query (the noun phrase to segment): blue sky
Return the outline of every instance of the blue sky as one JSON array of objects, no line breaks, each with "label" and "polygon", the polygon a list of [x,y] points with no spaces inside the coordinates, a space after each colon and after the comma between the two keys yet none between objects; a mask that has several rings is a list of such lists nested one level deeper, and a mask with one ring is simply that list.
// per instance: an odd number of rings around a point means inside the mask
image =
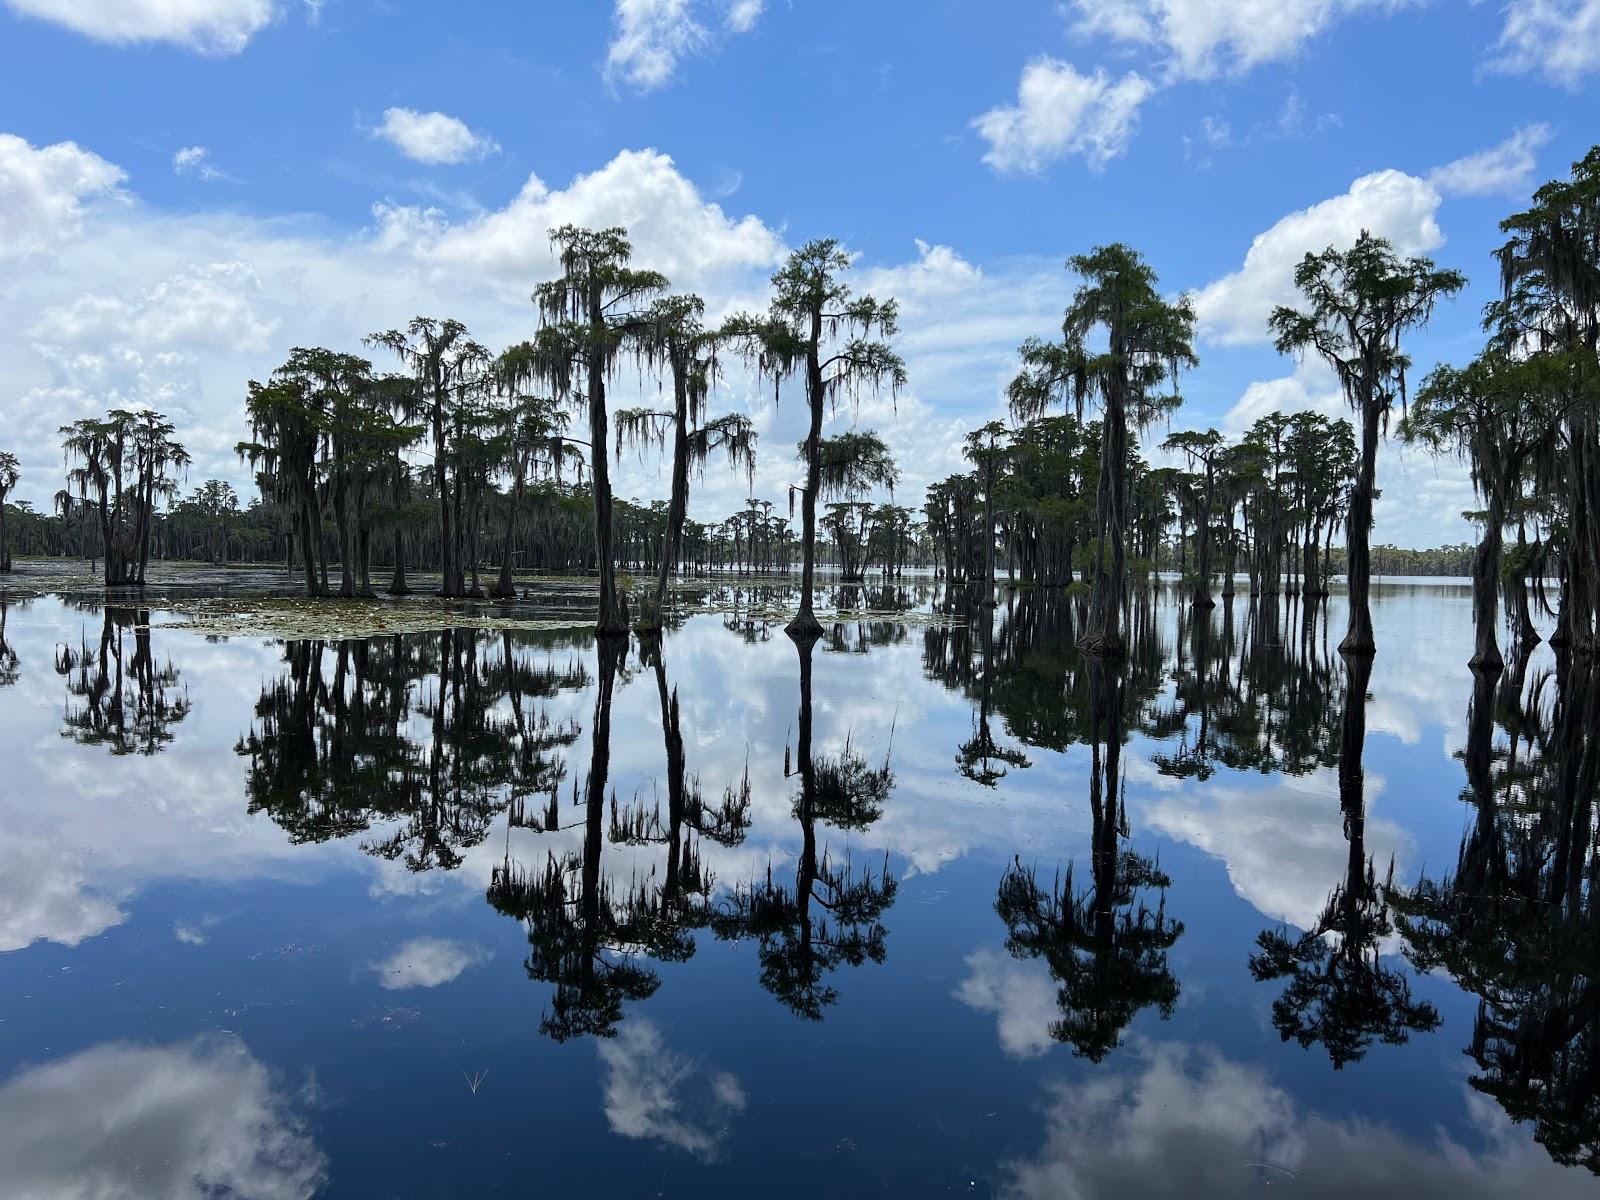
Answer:
[{"label": "blue sky", "polygon": [[[879,427],[899,454],[911,503],[930,479],[960,468],[959,433],[1003,412],[1000,396],[1022,337],[1052,334],[1071,288],[1062,259],[1112,239],[1139,247],[1171,292],[1194,292],[1202,319],[1201,360],[1174,425],[1238,429],[1271,406],[1338,408],[1330,378],[1273,353],[1262,324],[1300,254],[1370,228],[1468,273],[1473,286],[1412,343],[1418,369],[1473,353],[1478,309],[1493,292],[1496,221],[1587,149],[1596,128],[1600,0],[1136,0],[1004,3],[693,0],[447,5],[351,0],[0,0],[0,442],[23,456],[22,496],[41,504],[60,485],[55,426],[113,403],[148,403],[175,415],[197,456],[191,479],[244,476],[234,459],[245,379],[266,374],[293,344],[344,345],[422,312],[461,317],[491,346],[526,336],[534,323],[527,292],[551,271],[544,229],[562,220],[630,224],[641,263],[659,266],[718,311],[760,303],[775,260],[809,236],[836,236],[857,252],[860,286],[900,296],[911,386],[896,405],[868,402],[836,419]],[[1461,468],[1391,448],[1383,455],[1378,538],[1419,546],[1470,536],[1458,513],[1474,505]],[[781,500],[801,426],[798,408],[731,374],[714,407],[750,411],[764,437],[756,492]],[[696,515],[721,515],[747,493],[742,480],[710,474]],[[657,463],[627,459],[618,488],[641,498],[665,493]]]}]

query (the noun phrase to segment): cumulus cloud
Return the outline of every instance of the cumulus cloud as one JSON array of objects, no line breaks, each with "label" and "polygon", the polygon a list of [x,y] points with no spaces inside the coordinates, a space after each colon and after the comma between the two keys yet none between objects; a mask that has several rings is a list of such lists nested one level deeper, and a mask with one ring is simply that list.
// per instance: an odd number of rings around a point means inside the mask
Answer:
[{"label": "cumulus cloud", "polygon": [[87,202],[117,195],[126,175],[121,169],[70,141],[37,148],[14,134],[0,133],[0,195],[6,199],[0,206],[0,260],[49,251],[78,232]]},{"label": "cumulus cloud", "polygon": [[123,922],[127,915],[109,898],[97,893],[87,880],[84,867],[70,851],[48,840],[10,832],[0,842],[0,953],[22,949],[40,940],[72,947]]},{"label": "cumulus cloud", "polygon": [[261,315],[255,307],[262,292],[262,282],[250,266],[238,261],[197,265],[130,299],[95,293],[81,295],[70,304],[47,309],[33,328],[34,336],[48,343],[83,345],[125,343],[145,349],[208,348],[223,350],[258,350],[264,347],[279,322]]},{"label": "cumulus cloud", "polygon": [[438,111],[423,112],[403,107],[391,107],[384,112],[382,124],[373,131],[373,136],[387,141],[408,158],[427,165],[453,165],[482,159],[499,152],[500,146],[490,138],[474,132],[461,120]]},{"label": "cumulus cloud", "polygon": [[677,284],[730,271],[773,266],[785,251],[780,237],[754,216],[733,220],[678,171],[671,158],[654,150],[622,151],[600,170],[578,175],[566,189],[554,189],[532,174],[514,199],[503,208],[452,225],[436,210],[385,205],[378,208],[379,240],[387,246],[406,249],[426,261],[451,270],[472,269],[517,279],[519,287],[556,269],[547,231],[565,223],[594,227],[621,225],[628,229],[637,260],[663,270]]},{"label": "cumulus cloud", "polygon": [[[707,50],[715,40],[707,24],[706,5],[696,0],[614,0],[613,29],[603,73],[608,83],[622,82],[640,93],[656,90],[671,82],[682,60]],[[723,0],[721,16],[721,27],[730,34],[747,34],[755,28],[765,9],[765,0]]]},{"label": "cumulus cloud", "polygon": [[479,948],[448,939],[421,937],[409,941],[397,948],[390,956],[374,965],[381,986],[388,990],[436,987],[453,981],[469,967],[485,961],[489,955]]},{"label": "cumulus cloud", "polygon": [[974,1010],[995,1014],[998,1038],[1003,1052],[1012,1058],[1025,1059],[1043,1056],[1055,1043],[1049,1032],[1051,1026],[1060,1016],[1055,989],[1039,962],[1025,963],[990,949],[981,949],[965,957],[968,973],[954,992],[955,998]]},{"label": "cumulus cloud", "polygon": [[1340,17],[1360,9],[1397,9],[1409,0],[1211,0],[1071,0],[1077,16],[1074,29],[1083,36],[1108,38],[1116,42],[1147,47],[1165,56],[1166,73],[1175,78],[1206,79],[1222,74],[1241,74],[1260,64],[1288,59]]},{"label": "cumulus cloud", "polygon": [[1135,72],[1113,81],[1102,68],[1091,75],[1080,74],[1070,63],[1043,55],[1026,65],[1019,80],[1017,104],[994,108],[971,122],[989,147],[982,160],[997,171],[1039,174],[1052,163],[1069,155],[1082,155],[1092,170],[1098,170],[1123,153],[1137,124],[1139,109],[1154,86]]},{"label": "cumulus cloud", "polygon": [[666,1047],[658,1028],[647,1019],[634,1019],[623,1026],[616,1038],[597,1042],[597,1051],[606,1074],[603,1086],[604,1111],[612,1131],[627,1138],[657,1141],[709,1161],[715,1159],[729,1131],[729,1120],[746,1108],[747,1099],[737,1079],[729,1073],[706,1073],[696,1062]]},{"label": "cumulus cloud", "polygon": [[1467,195],[1500,195],[1525,196],[1533,189],[1539,151],[1550,141],[1551,133],[1549,125],[1538,123],[1519,128],[1508,138],[1495,146],[1467,156],[1435,169],[1429,174],[1428,181],[1441,193]]},{"label": "cumulus cloud", "polygon": [[17,13],[49,21],[96,40],[115,44],[162,42],[178,44],[203,53],[238,54],[275,16],[274,0],[4,0]]},{"label": "cumulus cloud", "polygon": [[1294,269],[1306,254],[1352,245],[1363,229],[1389,240],[1401,255],[1421,254],[1437,248],[1445,241],[1436,218],[1441,195],[1431,183],[1393,169],[1358,177],[1345,193],[1285,216],[1253,240],[1240,269],[1199,289],[1192,297],[1202,333],[1223,344],[1260,343],[1271,339],[1266,323],[1274,307],[1299,300],[1293,280]]},{"label": "cumulus cloud", "polygon": [[1497,69],[1520,73],[1536,73],[1569,88],[1576,88],[1582,78],[1600,66],[1600,0],[1512,0],[1505,6],[1505,22],[1491,62]]},{"label": "cumulus cloud", "polygon": [[1003,1195],[1016,1198],[1141,1196],[1156,1200],[1203,1200],[1244,1195],[1281,1182],[1297,1196],[1333,1199],[1356,1195],[1448,1196],[1463,1200],[1530,1194],[1561,1198],[1589,1195],[1594,1184],[1586,1172],[1557,1167],[1523,1127],[1514,1127],[1488,1099],[1467,1093],[1463,1101],[1483,1147],[1475,1152],[1439,1133],[1427,1141],[1414,1141],[1382,1126],[1306,1114],[1257,1067],[1232,1062],[1211,1051],[1173,1043],[1144,1047],[1137,1070],[1057,1087],[1047,1113],[1048,1135],[1037,1156],[1009,1164]]},{"label": "cumulus cloud", "polygon": [[[1314,926],[1332,889],[1344,880],[1348,862],[1348,845],[1340,812],[1336,776],[1326,769],[1305,777],[1281,777],[1270,786],[1246,789],[1215,785],[1161,796],[1143,814],[1150,827],[1173,839],[1195,847],[1222,861],[1235,892],[1266,918],[1305,929]],[[1414,842],[1402,827],[1369,811],[1380,791],[1380,781],[1367,777],[1368,814],[1365,828],[1368,852],[1381,864],[1393,858],[1401,875],[1414,854]]]},{"label": "cumulus cloud", "polygon": [[309,1200],[325,1183],[328,1163],[266,1070],[238,1040],[230,1036],[165,1047],[106,1044],[16,1074],[0,1088],[0,1162],[5,1163],[5,1194],[15,1200],[59,1200],[66,1197],[104,1197],[119,1200],[196,1200],[223,1195],[263,1200]]},{"label": "cumulus cloud", "polygon": [[1348,407],[1331,368],[1320,358],[1308,356],[1297,362],[1291,375],[1252,382],[1223,418],[1222,431],[1234,437],[1241,435],[1260,418],[1275,412],[1292,413],[1311,410],[1328,417],[1348,416]]}]

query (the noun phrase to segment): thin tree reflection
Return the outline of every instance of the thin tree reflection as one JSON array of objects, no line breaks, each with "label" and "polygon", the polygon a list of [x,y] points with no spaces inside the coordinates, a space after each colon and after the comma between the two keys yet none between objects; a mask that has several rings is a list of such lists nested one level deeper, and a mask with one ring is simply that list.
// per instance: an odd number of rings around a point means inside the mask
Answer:
[{"label": "thin tree reflection", "polygon": [[887,934],[881,918],[894,901],[898,884],[889,874],[886,854],[880,868],[857,871],[848,854],[837,859],[825,845],[818,854],[818,823],[844,830],[864,830],[877,821],[892,790],[893,774],[887,756],[881,766],[872,768],[847,740],[839,755],[818,758],[813,752],[812,660],[816,638],[796,638],[801,693],[796,754],[786,756],[785,775],[799,775],[800,787],[794,810],[803,836],[792,885],[782,882],[769,864],[765,879],[733,889],[714,925],[721,938],[756,940],[761,984],[798,1016],[818,1021],[838,997],[827,977],[840,966],[885,961]]},{"label": "thin tree reflection", "polygon": [[1413,999],[1407,974],[1383,964],[1380,943],[1394,932],[1389,903],[1394,865],[1381,885],[1372,859],[1366,854],[1363,757],[1366,728],[1365,711],[1373,658],[1362,655],[1345,658],[1348,676],[1342,721],[1339,784],[1348,852],[1346,878],[1333,889],[1315,926],[1294,937],[1285,929],[1262,931],[1248,965],[1256,981],[1287,979],[1285,990],[1272,1004],[1273,1023],[1284,1040],[1295,1039],[1303,1048],[1322,1043],[1335,1069],[1363,1058],[1374,1040],[1392,1045],[1405,1043],[1413,1032],[1429,1032],[1439,1025],[1439,1014],[1429,1002]]},{"label": "thin tree reflection", "polygon": [[18,655],[8,642],[6,632],[6,626],[10,601],[0,594],[0,688],[12,686],[20,679],[20,661]]},{"label": "thin tree reflection", "polygon": [[993,604],[979,604],[974,614],[978,620],[981,639],[982,668],[978,684],[978,704],[973,713],[974,727],[973,736],[959,747],[956,760],[959,772],[965,777],[988,787],[994,787],[1012,768],[1026,769],[1031,762],[1020,749],[1003,746],[996,742],[991,725],[993,681],[995,671],[993,630],[995,611]]},{"label": "thin tree reflection", "polygon": [[187,689],[180,684],[181,673],[169,658],[158,666],[153,653],[148,610],[106,607],[97,647],[83,640],[77,650],[64,646],[57,651],[56,671],[66,679],[68,697],[63,720],[63,736],[84,745],[104,746],[113,755],[156,755],[174,741],[174,727],[192,711]]},{"label": "thin tree reflection", "polygon": [[[699,840],[707,838],[725,847],[739,844],[748,830],[751,792],[747,771],[713,806],[704,800],[699,779],[687,771],[677,692],[669,687],[659,640],[641,642],[641,654],[653,668],[662,717],[668,799],[665,819],[657,804],[647,808],[639,798],[621,805],[610,781],[612,712],[617,677],[626,661],[627,642],[597,641],[599,663],[588,774],[572,788],[572,805],[582,819],[564,827],[555,792],[542,814],[519,805],[511,813],[511,823],[549,836],[582,829],[580,850],[547,849],[543,867],[532,872],[508,854],[492,873],[487,898],[496,909],[525,923],[531,949],[525,964],[530,979],[554,985],[551,1003],[541,1019],[540,1031],[562,1042],[577,1035],[612,1036],[624,1014],[624,1003],[649,998],[660,984],[651,962],[685,961],[695,953],[694,931],[710,924],[713,878],[700,861]],[[604,850],[611,846],[665,846],[665,871],[633,872],[624,884]]]},{"label": "thin tree reflection", "polygon": [[[1420,970],[1444,970],[1480,999],[1467,1052],[1478,1069],[1469,1082],[1478,1091],[1494,1098],[1514,1121],[1532,1123],[1535,1136],[1558,1162],[1600,1172],[1600,914],[1596,910],[1596,887],[1600,882],[1600,847],[1596,844],[1595,804],[1600,788],[1600,686],[1592,662],[1562,656],[1555,671],[1553,700],[1546,701],[1550,678],[1534,679],[1522,704],[1520,690],[1488,672],[1476,672],[1464,762],[1473,821],[1460,846],[1455,872],[1438,880],[1425,879],[1393,899],[1410,961]],[[1509,679],[1524,675],[1529,644],[1517,649]],[[1495,751],[1493,711],[1510,736],[1504,749]]]},{"label": "thin tree reflection", "polygon": [[[1156,862],[1121,846],[1128,834],[1120,765],[1125,684],[1118,664],[1093,657],[1085,660],[1093,730],[1090,793],[1092,821],[1091,886],[1086,892],[1075,889],[1073,867],[1045,888],[1034,870],[1015,861],[1000,883],[995,909],[1008,930],[1007,950],[1017,958],[1042,958],[1058,985],[1059,1017],[1049,1026],[1052,1038],[1071,1045],[1076,1053],[1098,1062],[1120,1043],[1122,1032],[1140,1010],[1154,1005],[1164,1018],[1172,1014],[1180,988],[1168,965],[1168,952],[1184,931],[1183,923],[1167,918],[1164,892],[1170,881]],[[1159,893],[1152,908],[1146,897],[1151,890]]]}]

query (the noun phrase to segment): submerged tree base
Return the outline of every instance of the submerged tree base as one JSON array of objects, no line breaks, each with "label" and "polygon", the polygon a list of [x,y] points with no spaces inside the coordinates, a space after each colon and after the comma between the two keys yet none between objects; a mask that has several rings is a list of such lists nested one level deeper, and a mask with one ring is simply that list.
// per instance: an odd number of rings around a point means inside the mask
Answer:
[{"label": "submerged tree base", "polygon": [[1084,655],[1105,658],[1120,658],[1126,655],[1126,646],[1120,638],[1114,635],[1086,635],[1077,641],[1077,647]]},{"label": "submerged tree base", "polygon": [[823,627],[811,611],[802,611],[793,618],[785,628],[785,632],[796,641],[813,640],[821,637],[823,633]]}]

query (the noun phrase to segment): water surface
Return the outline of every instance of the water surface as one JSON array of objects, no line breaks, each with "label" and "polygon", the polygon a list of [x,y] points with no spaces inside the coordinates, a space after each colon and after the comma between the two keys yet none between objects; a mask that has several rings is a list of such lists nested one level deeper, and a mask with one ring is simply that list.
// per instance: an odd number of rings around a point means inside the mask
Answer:
[{"label": "water surface", "polygon": [[798,649],[744,588],[649,646],[600,647],[587,635],[465,628],[346,641],[221,637],[165,627],[163,611],[40,599],[5,604],[0,663],[0,1194],[19,1197],[396,1197],[724,1195],[1231,1196],[1240,1195],[1594,1195],[1599,1136],[1594,821],[1596,703],[1586,670],[1539,647],[1487,682],[1470,675],[1470,593],[1461,585],[1419,581],[1376,588],[1379,655],[1367,679],[1335,655],[1343,608],[1238,602],[1197,617],[1159,584],[1135,606],[1133,650],[1121,671],[1076,655],[1072,601],[1056,592],[1003,592],[998,609],[962,608],[923,588],[871,597],[873,616],[838,620],[811,650]]}]

